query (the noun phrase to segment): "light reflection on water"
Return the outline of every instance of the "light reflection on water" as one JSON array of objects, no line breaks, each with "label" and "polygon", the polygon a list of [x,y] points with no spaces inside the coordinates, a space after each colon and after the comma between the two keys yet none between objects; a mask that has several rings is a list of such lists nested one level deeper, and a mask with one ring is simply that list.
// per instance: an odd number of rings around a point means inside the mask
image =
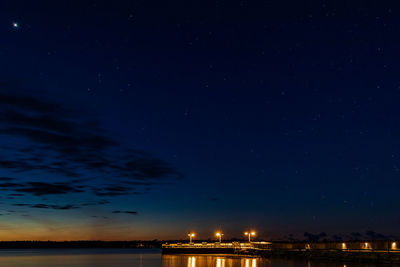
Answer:
[{"label": "light reflection on water", "polygon": [[[223,258],[224,259],[218,258],[216,260],[216,266],[219,267],[225,267],[225,259]],[[195,267],[194,265],[193,267]]]},{"label": "light reflection on water", "polygon": [[257,262],[262,261],[264,264],[270,261],[266,259],[232,256],[224,255],[162,255],[162,266],[165,267],[260,267]]},{"label": "light reflection on water", "polygon": [[[212,265],[213,266],[218,267],[231,267],[233,264],[233,260],[231,259],[227,259],[224,257],[216,257],[215,259],[210,261],[206,262],[207,266],[211,263]],[[240,259],[241,263],[240,265],[246,267],[257,267],[257,259],[255,258],[250,259],[248,258]],[[196,267],[196,256],[189,256],[187,260],[187,267]],[[210,262],[215,261],[215,265]],[[227,266],[226,266],[226,262],[228,262]]]},{"label": "light reflection on water", "polygon": [[196,257],[188,257],[188,263],[187,267],[195,267],[196,265]]}]

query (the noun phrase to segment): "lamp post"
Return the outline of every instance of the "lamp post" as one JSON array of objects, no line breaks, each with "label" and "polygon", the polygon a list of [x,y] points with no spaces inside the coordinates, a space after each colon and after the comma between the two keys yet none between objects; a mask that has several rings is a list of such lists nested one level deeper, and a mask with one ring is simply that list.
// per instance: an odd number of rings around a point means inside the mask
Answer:
[{"label": "lamp post", "polygon": [[188,243],[192,244],[192,238],[196,236],[195,235],[194,233],[190,233],[188,234],[190,242]]},{"label": "lamp post", "polygon": [[257,234],[253,231],[249,231],[251,232],[245,232],[244,235],[248,236],[249,243],[251,243],[251,236],[255,236]]},{"label": "lamp post", "polygon": [[219,243],[221,243],[223,233],[219,232],[217,232],[216,235],[219,239]]}]

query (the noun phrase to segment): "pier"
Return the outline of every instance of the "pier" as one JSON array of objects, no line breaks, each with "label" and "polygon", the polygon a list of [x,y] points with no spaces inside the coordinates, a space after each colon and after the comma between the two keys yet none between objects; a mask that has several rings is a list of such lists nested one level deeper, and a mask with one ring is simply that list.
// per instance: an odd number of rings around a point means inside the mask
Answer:
[{"label": "pier", "polygon": [[162,252],[165,254],[222,254],[239,255],[254,256],[274,258],[298,258],[329,261],[348,262],[372,262],[377,263],[400,264],[400,251],[397,241],[350,241],[348,242],[318,242],[314,243],[304,242],[254,242],[244,243],[238,242],[222,243],[218,242],[214,243],[203,242],[199,243],[186,243],[162,244]]},{"label": "pier", "polygon": [[[258,250],[261,248],[256,248],[254,243],[241,243],[237,242],[227,243],[218,243],[220,242],[212,243],[203,242],[201,243],[187,243],[165,244],[162,245],[162,250],[164,254],[225,254],[237,254],[250,253],[250,251]],[[266,245],[272,243],[266,242],[257,242],[262,243]]]}]

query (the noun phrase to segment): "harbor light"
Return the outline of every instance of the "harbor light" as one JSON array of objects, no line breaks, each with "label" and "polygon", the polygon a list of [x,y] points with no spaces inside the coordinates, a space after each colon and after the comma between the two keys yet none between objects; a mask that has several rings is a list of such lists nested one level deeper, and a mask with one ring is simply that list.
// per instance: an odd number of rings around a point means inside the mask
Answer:
[{"label": "harbor light", "polygon": [[219,239],[220,244],[221,243],[223,234],[224,233],[218,232],[217,231],[216,235]]},{"label": "harbor light", "polygon": [[195,237],[195,234],[194,233],[190,233],[188,234],[190,242],[189,242],[191,245],[193,237]]},{"label": "harbor light", "polygon": [[396,250],[397,248],[397,243],[396,242],[392,242],[391,249]]},{"label": "harbor light", "polygon": [[342,243],[342,248],[343,250],[347,249],[347,247],[346,243]]},{"label": "harbor light", "polygon": [[251,232],[245,232],[244,235],[248,236],[249,243],[251,243],[251,236],[255,236],[257,234],[253,231],[249,231]]}]

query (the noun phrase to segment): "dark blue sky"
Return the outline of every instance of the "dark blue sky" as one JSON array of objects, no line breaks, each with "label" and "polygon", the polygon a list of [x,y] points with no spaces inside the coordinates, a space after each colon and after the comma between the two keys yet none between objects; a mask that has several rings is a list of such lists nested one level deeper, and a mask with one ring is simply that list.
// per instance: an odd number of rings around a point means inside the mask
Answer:
[{"label": "dark blue sky", "polygon": [[254,227],[262,238],[277,238],[292,233],[302,237],[304,231],[346,234],[368,230],[397,235],[400,218],[397,213],[400,166],[399,80],[400,7],[393,2],[339,1],[173,1],[169,3],[149,1],[3,1],[0,5],[0,119],[1,214],[0,233],[9,239],[88,239],[185,238],[187,231],[196,231],[200,237],[207,238],[217,229],[222,228],[228,237],[241,236],[244,229]]}]

